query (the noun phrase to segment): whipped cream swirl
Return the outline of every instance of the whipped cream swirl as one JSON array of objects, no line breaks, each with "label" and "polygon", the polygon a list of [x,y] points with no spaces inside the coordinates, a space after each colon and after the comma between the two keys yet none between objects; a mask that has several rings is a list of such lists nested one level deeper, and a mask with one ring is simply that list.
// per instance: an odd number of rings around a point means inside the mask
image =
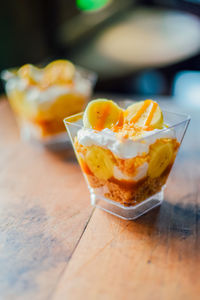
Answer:
[{"label": "whipped cream swirl", "polygon": [[93,129],[83,128],[78,131],[77,136],[78,142],[82,145],[87,147],[89,146],[96,145],[109,150],[118,157],[122,159],[126,159],[133,158],[144,153],[148,153],[150,145],[156,142],[157,139],[166,138],[175,138],[175,134],[173,129],[155,129],[151,131],[145,131],[141,138],[133,139],[119,139],[116,134],[112,131],[110,129],[106,128],[101,131],[96,131]]}]

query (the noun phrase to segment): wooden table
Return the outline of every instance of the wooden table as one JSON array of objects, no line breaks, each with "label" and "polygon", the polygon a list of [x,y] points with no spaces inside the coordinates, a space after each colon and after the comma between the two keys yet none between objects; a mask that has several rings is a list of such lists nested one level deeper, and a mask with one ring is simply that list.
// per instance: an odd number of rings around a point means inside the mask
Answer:
[{"label": "wooden table", "polygon": [[200,151],[199,132],[200,128],[199,111],[191,112],[193,118],[172,172],[170,176],[165,194],[165,200],[161,207],[156,209],[135,221],[125,221],[90,206],[87,188],[77,163],[71,150],[55,153],[20,141],[16,124],[12,114],[6,101],[2,100],[0,104],[0,256],[0,299],[35,299],[71,300],[78,299],[129,300],[152,299],[156,300],[167,299],[200,299],[200,198],[199,194],[200,182]]}]

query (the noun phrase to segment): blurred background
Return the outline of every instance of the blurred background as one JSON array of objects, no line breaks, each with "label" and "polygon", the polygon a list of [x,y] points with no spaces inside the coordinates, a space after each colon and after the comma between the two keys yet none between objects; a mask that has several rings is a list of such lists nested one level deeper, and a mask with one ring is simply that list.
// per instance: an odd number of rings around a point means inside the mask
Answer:
[{"label": "blurred background", "polygon": [[[18,66],[28,63],[36,64],[43,63],[59,58],[67,58],[79,65],[98,72],[98,82],[95,89],[96,93],[124,94],[128,96],[138,95],[142,97],[157,95],[175,96],[182,103],[186,105],[200,106],[200,0],[152,0],[147,1],[125,0],[36,0],[9,0],[1,2],[0,19],[0,35],[1,39],[0,54],[0,70]],[[1,85],[0,92],[3,93],[3,86]]]}]

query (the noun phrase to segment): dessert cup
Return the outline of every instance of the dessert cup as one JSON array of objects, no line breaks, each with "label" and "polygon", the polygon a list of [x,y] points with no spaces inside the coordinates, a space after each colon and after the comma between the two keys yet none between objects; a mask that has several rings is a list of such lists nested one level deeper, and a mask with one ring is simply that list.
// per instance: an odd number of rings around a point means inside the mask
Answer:
[{"label": "dessert cup", "polygon": [[81,111],[84,109],[90,99],[96,80],[96,74],[79,67],[75,66],[75,77],[73,85],[66,85],[52,84],[46,88],[41,88],[39,80],[36,85],[25,85],[22,80],[21,82],[17,73],[17,69],[6,70],[1,73],[1,77],[4,83],[7,96],[11,106],[15,114],[20,130],[20,135],[23,140],[27,140],[36,143],[49,146],[50,145],[63,145],[63,142],[69,141],[63,122],[64,117],[72,115]]},{"label": "dessert cup", "polygon": [[[190,120],[190,117],[186,114],[163,111],[164,120],[168,127],[156,132],[151,133],[147,136],[139,138],[135,143],[131,143],[129,147],[138,147],[138,143],[144,145],[152,145],[156,143],[171,143],[173,151],[170,162],[160,175],[155,169],[154,175],[151,177],[147,171],[143,177],[130,181],[118,174],[117,179],[115,174],[107,179],[98,178],[88,167],[85,161],[84,152],[88,149],[77,142],[77,134],[83,127],[83,112],[64,119],[64,122],[72,143],[75,152],[90,192],[91,204],[104,210],[123,219],[132,220],[137,218],[152,209],[161,204],[163,200],[164,190],[166,182],[175,160],[178,150],[180,146]],[[148,153],[145,157],[137,156],[133,159],[125,159],[121,160],[112,153],[115,157],[116,167],[122,165],[128,165],[135,164],[141,161],[141,159],[147,159],[144,165],[148,169],[149,162]],[[117,103],[124,108],[135,102],[127,101]],[[156,169],[159,158],[154,161]],[[99,168],[101,168],[101,163],[99,163]],[[103,152],[108,151],[104,149]]]}]

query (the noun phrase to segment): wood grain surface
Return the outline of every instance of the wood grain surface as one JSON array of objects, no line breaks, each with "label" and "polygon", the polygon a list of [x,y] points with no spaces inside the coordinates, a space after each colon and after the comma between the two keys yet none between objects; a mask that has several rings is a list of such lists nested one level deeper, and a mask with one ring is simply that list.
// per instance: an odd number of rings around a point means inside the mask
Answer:
[{"label": "wood grain surface", "polygon": [[[165,199],[161,207],[154,210],[134,221],[125,221],[97,209],[93,209],[89,203],[89,194],[72,151],[54,152],[30,145],[19,140],[17,127],[12,114],[6,101],[0,101],[0,252],[0,299],[51,299],[55,300],[104,299],[137,299],[169,299],[180,300],[186,299],[197,300],[200,296],[200,182],[200,116],[199,111],[191,111],[192,121],[169,179],[165,194]],[[174,110],[173,104],[166,102],[165,105]]]},{"label": "wood grain surface", "polygon": [[66,151],[65,154],[52,152],[24,143],[19,140],[18,132],[15,121],[6,102],[2,101],[0,105],[0,207],[0,299],[47,299],[53,292],[72,255],[88,221],[92,211],[88,199],[89,195],[72,151]]}]

